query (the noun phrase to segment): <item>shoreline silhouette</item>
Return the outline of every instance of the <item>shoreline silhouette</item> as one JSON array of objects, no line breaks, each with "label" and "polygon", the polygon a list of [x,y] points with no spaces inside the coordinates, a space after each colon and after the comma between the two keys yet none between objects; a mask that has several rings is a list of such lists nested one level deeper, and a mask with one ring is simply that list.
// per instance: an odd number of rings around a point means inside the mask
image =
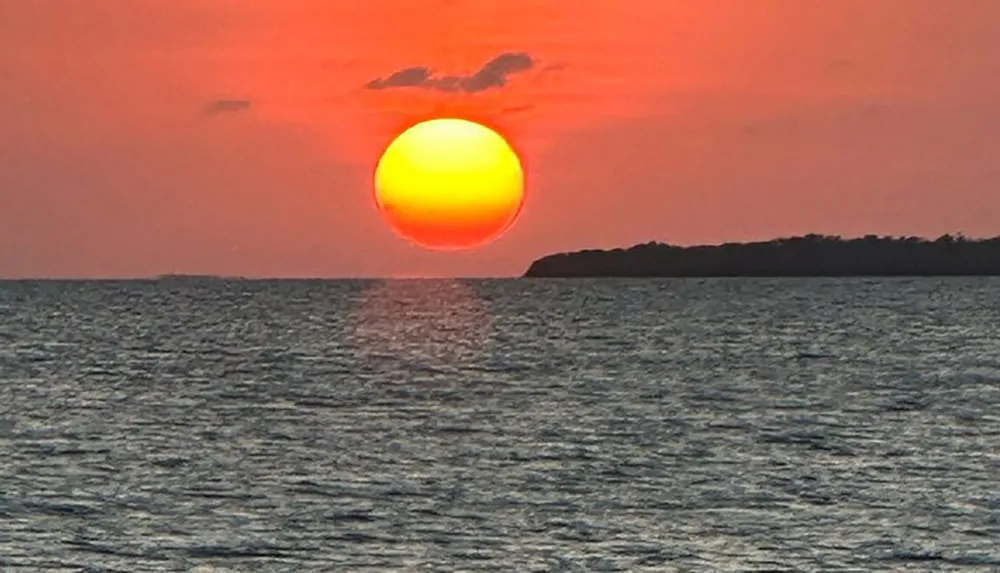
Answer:
[{"label": "shoreline silhouette", "polygon": [[838,236],[811,234],[766,241],[714,245],[678,246],[655,242],[608,250],[592,249],[548,255],[534,261],[523,275],[527,278],[598,278],[603,277],[646,278],[771,277],[876,277],[927,276],[1000,276],[1000,237],[985,239],[970,239],[960,235],[944,235],[935,239],[870,235],[847,239]]}]

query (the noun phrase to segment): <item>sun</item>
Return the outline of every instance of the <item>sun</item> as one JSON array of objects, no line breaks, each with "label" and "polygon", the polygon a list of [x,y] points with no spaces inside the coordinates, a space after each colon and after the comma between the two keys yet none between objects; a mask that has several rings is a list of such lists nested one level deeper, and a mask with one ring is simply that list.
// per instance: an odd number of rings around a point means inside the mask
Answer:
[{"label": "sun", "polygon": [[375,170],[374,183],[376,205],[391,229],[404,238],[425,248],[440,250],[468,249],[484,245],[502,235],[516,220],[524,201],[524,174],[517,154],[503,137],[488,127],[467,120],[450,118],[429,120],[412,126],[399,135],[385,150]]}]

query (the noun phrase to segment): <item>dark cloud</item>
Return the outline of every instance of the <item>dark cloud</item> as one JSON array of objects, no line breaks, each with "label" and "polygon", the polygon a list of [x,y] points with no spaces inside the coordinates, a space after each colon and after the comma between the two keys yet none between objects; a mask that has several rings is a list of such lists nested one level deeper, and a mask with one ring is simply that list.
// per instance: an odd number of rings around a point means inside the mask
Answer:
[{"label": "dark cloud", "polygon": [[507,52],[496,57],[485,64],[474,74],[466,76],[447,76],[435,77],[428,67],[412,67],[397,71],[387,77],[374,79],[365,85],[370,89],[383,89],[403,87],[414,87],[449,92],[478,93],[489,89],[507,86],[508,76],[530,70],[535,66],[535,62],[529,54],[521,52]]},{"label": "dark cloud", "polygon": [[473,76],[459,79],[459,85],[467,92],[477,92],[496,87],[502,87],[506,85],[508,75],[529,71],[534,65],[532,58],[526,53],[505,53],[488,62]]},{"label": "dark cloud", "polygon": [[216,100],[208,103],[205,109],[207,113],[212,114],[239,112],[247,110],[251,107],[251,101],[240,99],[231,99],[229,100]]},{"label": "dark cloud", "polygon": [[371,89],[383,89],[397,87],[418,87],[425,86],[431,78],[431,73],[429,69],[425,67],[411,67],[396,72],[385,78],[378,78],[371,81],[365,86]]}]

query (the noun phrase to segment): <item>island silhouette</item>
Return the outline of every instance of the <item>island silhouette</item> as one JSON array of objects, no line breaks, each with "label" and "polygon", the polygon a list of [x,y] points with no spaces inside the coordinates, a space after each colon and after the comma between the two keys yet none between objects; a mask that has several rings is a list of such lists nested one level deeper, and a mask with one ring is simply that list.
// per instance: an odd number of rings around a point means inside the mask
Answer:
[{"label": "island silhouette", "polygon": [[848,239],[838,236],[810,234],[803,236],[775,239],[770,241],[691,246],[686,247],[654,242],[610,250],[587,250],[549,255],[534,261],[523,276],[541,278],[632,277],[811,277],[914,276],[1000,276],[1000,237],[973,240],[960,235],[944,235],[934,240],[916,237],[895,237],[871,235]]}]

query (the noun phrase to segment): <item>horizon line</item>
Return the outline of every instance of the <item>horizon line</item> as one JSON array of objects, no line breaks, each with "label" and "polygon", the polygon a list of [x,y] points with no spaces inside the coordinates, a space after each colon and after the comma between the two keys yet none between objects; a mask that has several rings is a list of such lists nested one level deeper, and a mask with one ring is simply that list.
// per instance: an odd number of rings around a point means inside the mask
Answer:
[{"label": "horizon line", "polygon": [[[359,275],[355,276],[307,275],[236,275],[172,271],[153,274],[135,275],[46,275],[0,276],[0,282],[125,282],[176,280],[255,281],[335,281],[418,280],[509,280],[527,278],[524,274],[494,275],[419,275],[412,273],[397,275]],[[655,239],[626,246],[610,247],[583,247],[574,251],[564,250],[541,255],[529,262],[528,268],[538,260],[554,256],[594,251],[613,251],[653,244],[684,248],[716,247],[762,243],[793,239],[803,239],[816,237],[846,241],[862,240],[874,237],[881,240],[918,240],[930,243],[948,237],[965,242],[988,242],[1000,240],[1000,235],[990,236],[986,235],[976,236],[965,235],[961,230],[953,233],[945,233],[934,238],[916,235],[881,235],[872,233],[849,236],[811,232],[806,234],[777,236],[770,239],[757,239],[683,244],[663,242]]]}]

